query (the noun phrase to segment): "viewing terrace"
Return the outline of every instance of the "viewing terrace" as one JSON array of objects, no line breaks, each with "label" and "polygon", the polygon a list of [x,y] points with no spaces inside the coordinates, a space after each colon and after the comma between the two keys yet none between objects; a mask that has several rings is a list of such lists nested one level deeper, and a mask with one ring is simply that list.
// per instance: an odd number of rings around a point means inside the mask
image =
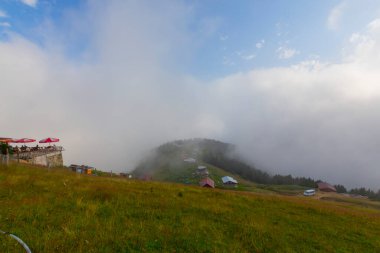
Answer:
[{"label": "viewing terrace", "polygon": [[[28,146],[24,143],[30,143],[35,142],[35,140],[26,138],[21,139],[7,138],[0,138],[1,149],[0,156],[0,162],[7,164],[10,161],[24,163],[28,163],[41,165],[50,167],[53,166],[63,166],[63,161],[62,152],[65,149],[61,146],[51,145],[52,142],[57,142],[60,140],[57,138],[46,138],[39,141],[39,143],[44,143],[49,145],[47,146]],[[17,145],[23,143],[20,147]]]}]

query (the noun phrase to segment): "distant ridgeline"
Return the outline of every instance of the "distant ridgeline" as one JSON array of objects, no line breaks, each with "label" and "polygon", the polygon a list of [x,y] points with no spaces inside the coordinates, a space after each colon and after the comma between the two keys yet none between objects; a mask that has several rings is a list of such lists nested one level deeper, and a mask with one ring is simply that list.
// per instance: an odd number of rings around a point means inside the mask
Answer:
[{"label": "distant ridgeline", "polygon": [[[200,162],[204,162],[219,168],[227,172],[239,175],[240,177],[253,182],[261,184],[284,185],[296,185],[314,188],[320,180],[315,180],[311,178],[299,177],[294,177],[291,175],[272,175],[257,168],[253,165],[248,164],[236,153],[236,149],[234,145],[215,140],[207,139],[198,139],[178,140],[164,144],[155,149],[154,152],[139,164],[134,171],[135,176],[140,177],[148,175],[150,176],[158,172],[163,172],[167,166],[173,168],[181,166],[183,159],[190,158],[194,158]],[[352,189],[350,193],[368,196],[373,199],[380,199],[380,189],[377,194],[369,189],[360,188],[358,189]],[[336,185],[337,191],[342,193],[347,192],[346,188],[342,185]]]}]

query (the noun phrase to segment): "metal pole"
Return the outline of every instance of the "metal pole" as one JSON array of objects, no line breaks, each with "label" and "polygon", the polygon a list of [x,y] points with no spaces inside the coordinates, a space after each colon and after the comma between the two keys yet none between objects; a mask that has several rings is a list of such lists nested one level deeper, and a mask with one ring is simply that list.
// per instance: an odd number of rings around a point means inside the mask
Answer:
[{"label": "metal pole", "polygon": [[15,235],[11,234],[11,233],[0,230],[0,234],[1,233],[5,235],[8,235],[13,238],[19,242],[19,244],[21,244],[27,253],[32,253],[27,244],[20,239],[20,238]]}]

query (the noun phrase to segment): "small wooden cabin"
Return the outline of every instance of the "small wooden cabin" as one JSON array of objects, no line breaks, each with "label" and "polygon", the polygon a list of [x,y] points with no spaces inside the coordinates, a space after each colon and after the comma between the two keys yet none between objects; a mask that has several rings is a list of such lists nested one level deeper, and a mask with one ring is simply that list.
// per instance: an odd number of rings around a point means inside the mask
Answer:
[{"label": "small wooden cabin", "polygon": [[231,186],[236,187],[238,183],[237,180],[236,180],[233,178],[229,176],[224,176],[223,178],[222,176],[222,181],[225,186]]},{"label": "small wooden cabin", "polygon": [[317,182],[318,188],[319,190],[325,192],[335,192],[337,191],[335,187],[325,182],[319,182],[318,184]]},{"label": "small wooden cabin", "polygon": [[215,188],[215,185],[213,180],[207,177],[207,178],[202,179],[200,182],[200,186],[202,187]]},{"label": "small wooden cabin", "polygon": [[207,176],[209,175],[209,173],[206,166],[198,166],[197,169],[197,173],[198,175]]},{"label": "small wooden cabin", "polygon": [[71,164],[69,167],[72,171],[77,173],[80,174],[84,174],[91,175],[93,170],[94,170],[94,168],[89,166],[84,165],[80,165],[80,166],[75,164]]}]

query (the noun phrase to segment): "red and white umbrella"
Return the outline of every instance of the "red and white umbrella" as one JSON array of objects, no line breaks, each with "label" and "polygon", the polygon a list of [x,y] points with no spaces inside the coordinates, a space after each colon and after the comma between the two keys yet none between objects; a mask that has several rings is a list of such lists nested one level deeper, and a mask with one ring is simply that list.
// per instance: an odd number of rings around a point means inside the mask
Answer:
[{"label": "red and white umbrella", "polygon": [[44,139],[43,139],[38,142],[41,143],[46,143],[59,142],[59,139],[57,138],[53,138],[49,137]]},{"label": "red and white umbrella", "polygon": [[25,138],[21,138],[23,139],[19,139],[12,141],[15,143],[31,143],[36,141],[35,139]]}]

